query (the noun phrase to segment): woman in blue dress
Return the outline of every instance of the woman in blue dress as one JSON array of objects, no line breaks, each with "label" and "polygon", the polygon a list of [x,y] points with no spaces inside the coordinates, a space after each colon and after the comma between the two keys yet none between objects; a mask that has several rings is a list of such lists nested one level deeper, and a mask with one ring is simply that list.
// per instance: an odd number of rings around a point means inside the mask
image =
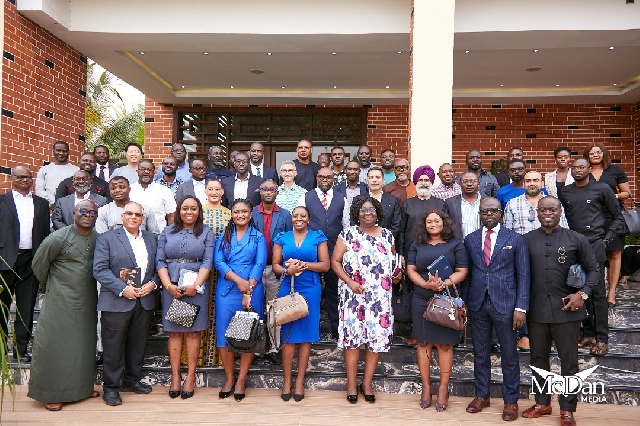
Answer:
[{"label": "woman in blue dress", "polygon": [[[205,288],[213,262],[213,249],[215,241],[211,229],[203,224],[203,214],[200,202],[196,197],[187,196],[178,203],[175,215],[175,222],[165,228],[159,238],[156,260],[158,275],[165,289],[162,293],[163,327],[169,334],[168,346],[172,375],[169,396],[175,398],[180,395],[184,399],[193,396],[195,385],[195,373],[200,343],[200,332],[206,329],[208,324],[208,289]],[[174,298],[193,304],[198,305],[200,309],[191,327],[186,327],[163,319]],[[183,342],[183,337],[186,342],[188,372],[181,393],[179,388],[181,379],[180,360]],[[182,268],[198,273],[193,285],[179,288],[178,283]]]},{"label": "woman in blue dress", "polygon": [[232,203],[231,210],[232,219],[227,225],[224,232],[216,241],[214,261],[218,276],[215,296],[216,326],[218,330],[216,334],[216,345],[219,349],[226,376],[225,383],[218,397],[222,399],[229,397],[232,391],[237,402],[245,398],[245,382],[248,371],[254,357],[254,353],[241,353],[240,358],[240,369],[234,390],[234,353],[228,349],[224,331],[237,311],[253,308],[262,320],[264,303],[264,288],[262,282],[262,275],[266,265],[267,249],[264,237],[254,226],[252,220],[252,207],[248,200],[238,198]]},{"label": "woman in blue dress", "polygon": [[[320,272],[327,272],[330,266],[327,239],[323,232],[308,229],[310,217],[307,207],[295,207],[292,213],[292,219],[293,231],[280,233],[274,239],[272,262],[273,271],[277,276],[285,273],[292,278],[285,277],[279,292],[278,298],[290,293],[291,285],[290,279],[294,281],[294,290],[300,293],[306,300],[309,306],[309,315],[282,326],[280,335],[284,345],[282,351],[283,375],[283,389],[281,397],[284,401],[288,401],[293,393],[294,400],[299,403],[304,397],[304,378],[307,367],[311,349],[311,343],[319,340],[320,330],[320,309],[321,285]],[[292,370],[296,344],[298,344],[298,372],[295,384],[295,390],[292,389]]]}]

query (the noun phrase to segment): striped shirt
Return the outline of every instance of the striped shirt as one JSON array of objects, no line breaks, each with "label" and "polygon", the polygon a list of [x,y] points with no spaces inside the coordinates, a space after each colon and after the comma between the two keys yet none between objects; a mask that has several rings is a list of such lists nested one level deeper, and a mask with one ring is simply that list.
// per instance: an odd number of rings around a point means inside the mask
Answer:
[{"label": "striped shirt", "polygon": [[[540,228],[541,224],[538,219],[537,208],[538,202],[533,207],[528,201],[525,193],[508,201],[504,209],[503,216],[504,218],[503,223],[505,227],[523,235],[533,230]],[[562,209],[559,225],[564,228],[569,228],[565,215]]]},{"label": "striped shirt", "polygon": [[461,212],[462,232],[464,237],[480,228],[481,226],[479,211],[481,197],[479,193],[474,203],[469,203],[461,196]]}]

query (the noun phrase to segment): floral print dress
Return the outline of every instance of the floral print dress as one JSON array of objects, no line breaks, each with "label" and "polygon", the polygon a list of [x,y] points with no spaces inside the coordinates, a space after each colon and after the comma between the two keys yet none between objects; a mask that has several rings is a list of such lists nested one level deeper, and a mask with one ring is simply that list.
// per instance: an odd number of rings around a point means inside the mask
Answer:
[{"label": "floral print dress", "polygon": [[363,294],[355,294],[344,281],[339,280],[339,330],[338,347],[349,349],[355,349],[366,343],[371,352],[387,352],[390,348],[392,341],[393,319],[391,302],[392,292],[392,261],[393,257],[391,249],[394,244],[393,234],[383,227],[380,236],[374,237],[365,233],[357,226],[352,226],[344,230],[340,235],[347,248],[342,263],[345,272],[357,282],[365,286]]}]

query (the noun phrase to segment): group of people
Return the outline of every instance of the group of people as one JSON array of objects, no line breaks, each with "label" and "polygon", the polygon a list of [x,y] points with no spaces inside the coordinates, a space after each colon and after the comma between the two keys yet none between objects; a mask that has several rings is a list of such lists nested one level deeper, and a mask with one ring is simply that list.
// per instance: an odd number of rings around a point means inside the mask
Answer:
[{"label": "group of people", "polygon": [[[190,158],[182,144],[174,144],[158,170],[135,143],[126,147],[127,165],[113,169],[105,146],[83,155],[78,168],[68,164],[68,144],[59,141],[54,146],[55,161],[39,170],[33,195],[31,172],[21,165],[12,169],[12,192],[0,196],[0,216],[13,226],[0,230],[5,244],[0,250],[3,282],[16,297],[17,310],[15,358],[32,363],[28,395],[55,411],[64,403],[98,395],[93,389],[97,315],[103,355],[103,398],[108,405],[122,404],[121,392],[149,393],[152,387],[140,381],[146,340],[157,303],[161,300],[163,329],[167,334],[171,373],[170,398],[194,396],[196,367],[222,363],[227,377],[218,397],[245,398],[246,378],[255,354],[240,353],[239,372],[234,371],[235,354],[226,346],[225,331],[236,311],[254,310],[262,320],[266,301],[296,290],[309,302],[309,315],[271,331],[270,354],[282,353],[283,377],[282,400],[302,400],[311,344],[320,338],[320,299],[324,297],[333,337],[343,350],[347,374],[347,401],[356,403],[360,393],[368,403],[374,403],[373,378],[381,353],[389,351],[393,338],[392,287],[402,280],[411,288],[412,330],[422,382],[421,409],[433,405],[429,370],[435,345],[441,378],[434,409],[446,411],[454,345],[460,342],[460,332],[425,320],[422,316],[429,299],[446,288],[459,289],[469,309],[474,352],[475,397],[466,410],[475,414],[489,405],[490,353],[494,334],[500,347],[503,376],[504,421],[517,419],[520,376],[517,348],[530,349],[532,365],[549,371],[549,349],[555,340],[564,376],[578,372],[578,347],[589,347],[594,356],[608,353],[607,302],[614,304],[624,229],[620,201],[631,196],[625,174],[612,163],[605,145],[593,143],[571,164],[569,147],[555,149],[557,169],[545,175],[527,168],[520,147],[509,150],[507,172],[495,176],[483,169],[481,152],[473,149],[466,154],[467,169],[456,177],[450,163],[439,166],[440,185],[434,187],[436,173],[428,164],[414,168],[389,149],[382,151],[381,168],[371,164],[371,148],[361,145],[355,160],[348,160],[342,147],[334,147],[325,165],[311,161],[312,143],[303,139],[296,145],[297,160],[282,162],[279,172],[264,163],[264,146],[254,142],[249,152],[235,152],[227,170],[220,146],[210,147],[208,161]],[[167,312],[178,300],[199,307],[190,327],[167,320]],[[31,355],[27,353],[38,283],[45,294]],[[569,268],[578,262],[585,270],[586,284],[579,292],[566,285]],[[561,424],[575,424],[576,397],[560,396]],[[536,395],[536,404],[522,413],[525,418],[551,414],[550,395]],[[444,255],[454,270],[444,279],[430,273],[427,265]],[[363,381],[356,383],[361,345],[366,345]],[[604,269],[609,262],[609,293],[604,286]],[[293,381],[293,365],[297,345],[297,377]],[[181,362],[188,366],[184,382],[180,374]]]}]

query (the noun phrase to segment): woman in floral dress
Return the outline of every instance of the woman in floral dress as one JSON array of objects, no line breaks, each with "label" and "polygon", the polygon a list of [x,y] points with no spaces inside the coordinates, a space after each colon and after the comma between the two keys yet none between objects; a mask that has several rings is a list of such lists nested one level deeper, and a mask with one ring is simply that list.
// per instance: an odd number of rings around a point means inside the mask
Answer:
[{"label": "woman in floral dress", "polygon": [[[386,229],[377,225],[383,218],[382,204],[374,198],[366,196],[354,197],[350,212],[352,222],[357,224],[344,230],[337,241],[332,255],[332,267],[339,279],[339,330],[338,347],[343,348],[347,374],[347,400],[351,403],[357,403],[358,391],[363,394],[366,402],[375,402],[372,386],[373,376],[379,360],[380,353],[389,351],[392,341],[393,317],[391,305],[392,283],[400,280],[402,270],[395,265],[395,249],[393,235]],[[357,367],[362,343],[367,346],[363,380],[358,389],[356,385]]]}]

